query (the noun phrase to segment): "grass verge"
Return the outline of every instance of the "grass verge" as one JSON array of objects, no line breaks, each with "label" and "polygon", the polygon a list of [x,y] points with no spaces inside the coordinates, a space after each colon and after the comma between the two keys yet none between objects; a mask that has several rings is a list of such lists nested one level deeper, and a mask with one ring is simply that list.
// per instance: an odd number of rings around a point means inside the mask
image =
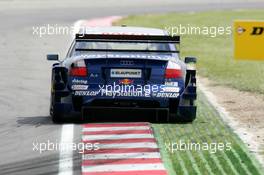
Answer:
[{"label": "grass verge", "polygon": [[[169,161],[176,174],[215,174],[224,175],[222,174],[231,175],[260,175],[264,173],[263,169],[251,154],[242,142],[237,136],[222,120],[217,112],[209,103],[203,94],[199,91],[199,98],[197,102],[198,106],[198,115],[196,120],[191,124],[153,124],[154,132],[162,151],[161,152],[166,158],[165,163]],[[227,144],[230,144],[230,149],[228,149]],[[187,146],[189,143],[189,149]],[[200,147],[196,146],[200,144]],[[171,150],[173,146],[174,150]]]}]

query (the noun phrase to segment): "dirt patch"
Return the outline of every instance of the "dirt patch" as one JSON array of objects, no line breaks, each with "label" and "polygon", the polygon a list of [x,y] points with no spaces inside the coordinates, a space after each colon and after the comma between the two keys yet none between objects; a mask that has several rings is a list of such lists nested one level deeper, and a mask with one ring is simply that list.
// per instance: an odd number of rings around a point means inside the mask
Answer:
[{"label": "dirt patch", "polygon": [[219,110],[225,114],[223,118],[234,130],[239,136],[247,145],[250,151],[254,153],[264,168],[264,95],[256,94],[248,92],[244,92],[228,87],[220,85],[206,78],[199,77],[199,85],[202,85],[201,89],[207,97],[211,98],[211,101],[219,105]]}]

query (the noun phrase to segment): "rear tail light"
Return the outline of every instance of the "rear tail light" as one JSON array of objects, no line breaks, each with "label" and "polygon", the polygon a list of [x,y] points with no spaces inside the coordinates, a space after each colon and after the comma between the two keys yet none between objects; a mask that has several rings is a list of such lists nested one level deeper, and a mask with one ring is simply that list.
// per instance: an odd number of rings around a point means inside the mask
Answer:
[{"label": "rear tail light", "polygon": [[169,62],[165,71],[165,77],[166,79],[175,78],[181,78],[182,76],[182,71],[180,65],[177,65],[179,64],[173,62]]},{"label": "rear tail light", "polygon": [[73,76],[87,76],[87,72],[86,67],[73,67],[75,68],[71,68],[70,75]]},{"label": "rear tail light", "polygon": [[71,65],[70,71],[70,75],[73,76],[86,77],[88,73],[87,66],[86,68],[85,62],[84,60],[80,60],[76,62]]}]

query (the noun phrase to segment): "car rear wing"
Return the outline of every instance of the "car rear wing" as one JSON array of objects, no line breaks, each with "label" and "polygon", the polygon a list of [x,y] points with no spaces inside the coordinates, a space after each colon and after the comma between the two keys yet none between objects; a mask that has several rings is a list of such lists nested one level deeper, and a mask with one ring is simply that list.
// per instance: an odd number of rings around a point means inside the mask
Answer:
[{"label": "car rear wing", "polygon": [[[175,36],[155,35],[126,35],[106,34],[76,34],[75,41],[78,42],[115,42],[136,43],[161,43],[180,44],[180,36]],[[179,53],[179,51],[177,50],[150,50],[120,49],[78,49],[77,47],[76,51],[101,51],[122,52],[162,52],[169,53],[167,52],[175,53]]]},{"label": "car rear wing", "polygon": [[89,41],[108,42],[130,42],[149,43],[180,43],[180,36],[174,36],[156,35],[112,35],[106,34],[108,35],[100,34],[76,34],[76,41]]}]

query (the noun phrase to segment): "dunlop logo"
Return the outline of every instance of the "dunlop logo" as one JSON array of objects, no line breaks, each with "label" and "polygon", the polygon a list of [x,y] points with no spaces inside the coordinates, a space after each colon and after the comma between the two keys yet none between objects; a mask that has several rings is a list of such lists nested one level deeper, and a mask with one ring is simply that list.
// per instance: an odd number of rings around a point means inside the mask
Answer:
[{"label": "dunlop logo", "polygon": [[264,51],[263,53],[264,47],[264,21],[257,21],[251,20],[253,21],[246,20],[248,21],[235,21],[234,24],[234,30],[233,34],[234,40],[234,58],[238,60],[264,60]]},{"label": "dunlop logo", "polygon": [[260,35],[264,34],[264,27],[253,27],[253,31],[252,31],[251,35]]}]

